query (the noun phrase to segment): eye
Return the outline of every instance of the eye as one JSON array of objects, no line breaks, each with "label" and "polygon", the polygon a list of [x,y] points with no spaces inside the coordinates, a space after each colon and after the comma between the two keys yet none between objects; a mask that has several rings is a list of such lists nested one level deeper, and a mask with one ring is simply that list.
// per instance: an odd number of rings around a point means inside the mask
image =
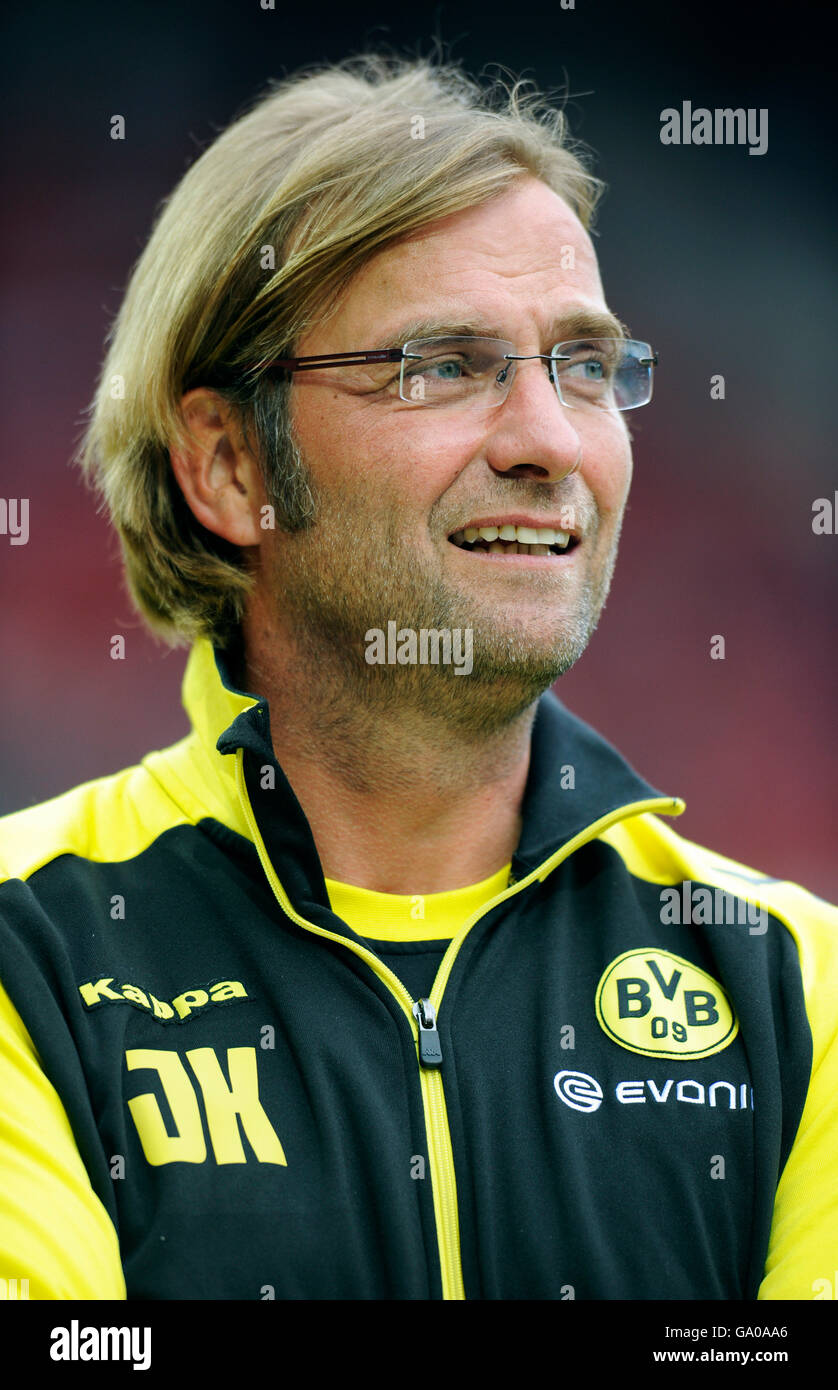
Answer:
[{"label": "eye", "polygon": [[418,362],[413,362],[405,371],[405,377],[426,376],[433,374],[438,381],[445,382],[460,380],[464,372],[472,368],[472,364],[460,355],[432,356],[434,355],[423,356]]},{"label": "eye", "polygon": [[425,369],[428,372],[435,372],[441,380],[450,381],[458,379],[463,367],[462,361],[453,359],[443,361],[430,361]]},{"label": "eye", "polygon": [[615,354],[600,345],[582,343],[574,346],[569,361],[556,363],[561,376],[570,376],[578,381],[599,382],[609,381],[613,376],[618,364]]}]

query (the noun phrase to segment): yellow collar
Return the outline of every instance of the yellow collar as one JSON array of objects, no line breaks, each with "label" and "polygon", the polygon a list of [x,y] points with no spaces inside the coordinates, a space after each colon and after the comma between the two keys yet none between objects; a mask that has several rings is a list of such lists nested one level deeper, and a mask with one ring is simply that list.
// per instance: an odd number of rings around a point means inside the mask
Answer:
[{"label": "yellow collar", "polygon": [[343,883],[327,878],[326,883],[332,910],[359,935],[375,940],[398,941],[451,939],[467,919],[486,902],[502,893],[508,886],[510,867],[508,863],[493,875],[479,883],[455,890],[425,894],[403,895],[382,893]]}]

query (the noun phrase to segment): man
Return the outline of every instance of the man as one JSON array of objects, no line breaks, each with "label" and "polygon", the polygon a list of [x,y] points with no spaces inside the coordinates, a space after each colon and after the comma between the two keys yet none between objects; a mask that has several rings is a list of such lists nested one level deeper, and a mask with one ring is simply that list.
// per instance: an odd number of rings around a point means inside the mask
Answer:
[{"label": "man", "polygon": [[136,603],[155,631],[193,643],[183,690],[194,730],[181,744],[2,822],[0,912],[3,1047],[1,1272],[42,1298],[813,1299],[835,1264],[836,912],[801,888],[767,878],[678,837],[668,822],[685,804],[652,788],[598,735],[545,691],[585,650],[609,591],[632,466],[626,412],[649,401],[655,354],[608,310],[588,230],[598,187],[565,143],[561,117],[536,103],[485,97],[453,69],[372,59],[287,81],[220,137],[192,168],[162,213],[120,309],[82,457],[112,509]]}]

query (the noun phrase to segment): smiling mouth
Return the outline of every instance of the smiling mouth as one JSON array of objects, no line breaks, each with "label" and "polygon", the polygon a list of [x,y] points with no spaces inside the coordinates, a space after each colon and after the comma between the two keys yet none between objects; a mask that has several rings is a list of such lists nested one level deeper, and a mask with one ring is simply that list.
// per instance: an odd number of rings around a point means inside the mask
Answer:
[{"label": "smiling mouth", "polygon": [[506,524],[498,526],[469,527],[454,533],[449,537],[450,542],[461,549],[498,555],[528,555],[545,557],[565,555],[580,543],[571,533],[553,528],[536,528]]}]

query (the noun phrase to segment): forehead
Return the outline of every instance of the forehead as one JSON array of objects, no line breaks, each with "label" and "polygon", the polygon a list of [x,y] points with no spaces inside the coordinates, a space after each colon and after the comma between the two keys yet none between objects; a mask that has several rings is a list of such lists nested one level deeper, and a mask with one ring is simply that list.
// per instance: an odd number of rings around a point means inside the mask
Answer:
[{"label": "forehead", "polygon": [[330,351],[378,346],[397,339],[402,328],[420,321],[449,319],[453,325],[473,321],[480,331],[497,335],[547,331],[567,313],[606,309],[596,257],[589,236],[571,208],[541,181],[530,177],[518,179],[508,190],[487,202],[433,222],[374,256],[353,278],[338,307],[321,329],[306,336],[306,350],[317,351],[328,341]]}]

